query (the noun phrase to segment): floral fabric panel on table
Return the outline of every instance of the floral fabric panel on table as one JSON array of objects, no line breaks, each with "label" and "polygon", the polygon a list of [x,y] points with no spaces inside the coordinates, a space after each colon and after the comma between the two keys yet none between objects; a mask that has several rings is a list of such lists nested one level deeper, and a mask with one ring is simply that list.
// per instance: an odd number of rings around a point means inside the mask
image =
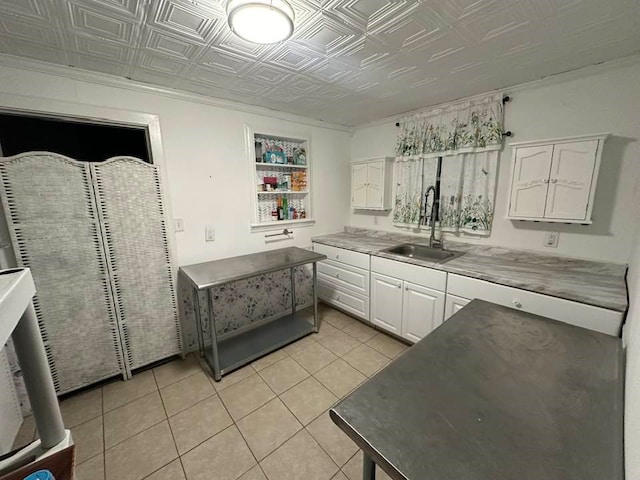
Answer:
[{"label": "floral fabric panel on table", "polygon": [[[290,270],[287,269],[212,288],[216,331],[219,339],[248,328],[257,323],[262,323],[291,312],[291,287]],[[185,352],[198,350],[198,335],[194,310],[193,289],[181,273],[178,283],[180,298],[179,303]],[[311,266],[295,267],[296,308],[305,308],[313,304],[312,273]],[[202,321],[202,335],[205,346],[211,343],[211,336],[209,330],[207,296],[205,291],[200,291],[199,296],[200,313]]]},{"label": "floral fabric panel on table", "polygon": [[[497,94],[405,117],[400,120],[400,131],[397,138],[395,167],[394,171],[395,195],[393,221],[396,226],[420,226],[420,213],[423,209],[429,216],[431,207],[424,204],[424,195],[429,186],[434,186],[438,157],[443,157],[441,184],[440,229],[450,231],[488,235],[491,229],[495,199],[495,189],[499,151],[502,147],[503,121],[503,107],[501,95]],[[422,162],[422,169],[417,173],[409,169],[410,162]],[[419,195],[415,194],[417,184],[421,185]]]},{"label": "floral fabric panel on table", "polygon": [[[439,221],[439,228],[446,232],[461,232],[477,235],[489,235],[493,219],[498,165],[499,152],[495,151],[478,153],[469,153],[443,158],[441,185],[441,197]],[[424,181],[426,186],[435,184],[437,158],[425,159]],[[430,206],[427,206],[427,212],[430,212]]]}]

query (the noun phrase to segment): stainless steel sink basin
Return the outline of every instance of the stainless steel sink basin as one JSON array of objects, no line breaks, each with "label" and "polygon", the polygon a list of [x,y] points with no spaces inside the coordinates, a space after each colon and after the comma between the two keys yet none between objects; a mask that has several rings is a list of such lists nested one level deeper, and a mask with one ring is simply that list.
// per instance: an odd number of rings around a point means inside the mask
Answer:
[{"label": "stainless steel sink basin", "polygon": [[390,253],[407,257],[439,263],[443,263],[457,257],[461,256],[465,252],[458,252],[445,250],[443,249],[430,247],[426,245],[414,244],[407,243],[381,250],[384,252]]}]

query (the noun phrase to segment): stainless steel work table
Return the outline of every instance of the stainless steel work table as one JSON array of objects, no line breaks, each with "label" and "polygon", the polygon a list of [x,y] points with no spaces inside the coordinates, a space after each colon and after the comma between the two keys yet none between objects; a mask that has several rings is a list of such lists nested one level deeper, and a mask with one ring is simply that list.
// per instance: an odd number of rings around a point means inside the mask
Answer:
[{"label": "stainless steel work table", "polygon": [[623,368],[621,339],[478,300],[474,300],[458,313],[331,409],[330,416],[364,451],[364,479],[375,479],[374,461],[394,479],[425,480],[621,480],[623,476]]},{"label": "stainless steel work table", "polygon": [[[211,345],[205,345],[201,338],[201,348],[209,365],[213,372],[215,380],[219,381],[223,375],[302,337],[318,330],[316,262],[324,260],[327,256],[295,247],[290,247],[213,261],[181,267],[180,270],[191,283],[194,290],[194,307],[199,337],[202,331],[202,322],[198,300],[198,291],[207,290],[209,332],[211,333]],[[291,273],[291,313],[231,337],[218,341],[216,331],[213,297],[211,288],[256,276],[289,269]],[[313,263],[313,299],[312,314],[296,311],[296,294],[294,268]]]}]

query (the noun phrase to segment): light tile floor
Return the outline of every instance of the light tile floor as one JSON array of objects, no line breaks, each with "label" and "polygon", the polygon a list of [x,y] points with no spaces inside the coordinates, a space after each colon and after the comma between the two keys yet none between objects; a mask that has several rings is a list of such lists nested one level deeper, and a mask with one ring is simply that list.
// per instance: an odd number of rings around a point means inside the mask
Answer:
[{"label": "light tile floor", "polygon": [[[322,322],[320,331],[269,355],[215,382],[211,377],[207,366],[194,354],[136,375],[129,382],[117,382],[76,395],[60,403],[66,426],[71,429],[77,448],[77,480],[212,480],[360,480],[362,473],[362,452],[329,418],[328,409],[408,347],[404,344],[342,313],[323,305],[320,309]],[[27,417],[15,444],[27,443],[36,435],[33,418]],[[383,480],[390,478],[379,470],[377,478]]]}]

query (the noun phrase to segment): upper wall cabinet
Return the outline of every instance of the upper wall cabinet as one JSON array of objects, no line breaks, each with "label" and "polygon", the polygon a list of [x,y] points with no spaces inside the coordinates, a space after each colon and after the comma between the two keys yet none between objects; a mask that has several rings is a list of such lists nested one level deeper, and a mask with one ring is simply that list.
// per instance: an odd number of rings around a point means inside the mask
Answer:
[{"label": "upper wall cabinet", "polygon": [[508,219],[550,222],[592,224],[591,217],[603,145],[608,133],[588,136],[511,144],[513,151],[513,159],[508,214]]},{"label": "upper wall cabinet", "polygon": [[391,209],[391,186],[393,157],[382,157],[377,158],[351,161],[351,206],[354,209],[373,210],[387,210]]}]

